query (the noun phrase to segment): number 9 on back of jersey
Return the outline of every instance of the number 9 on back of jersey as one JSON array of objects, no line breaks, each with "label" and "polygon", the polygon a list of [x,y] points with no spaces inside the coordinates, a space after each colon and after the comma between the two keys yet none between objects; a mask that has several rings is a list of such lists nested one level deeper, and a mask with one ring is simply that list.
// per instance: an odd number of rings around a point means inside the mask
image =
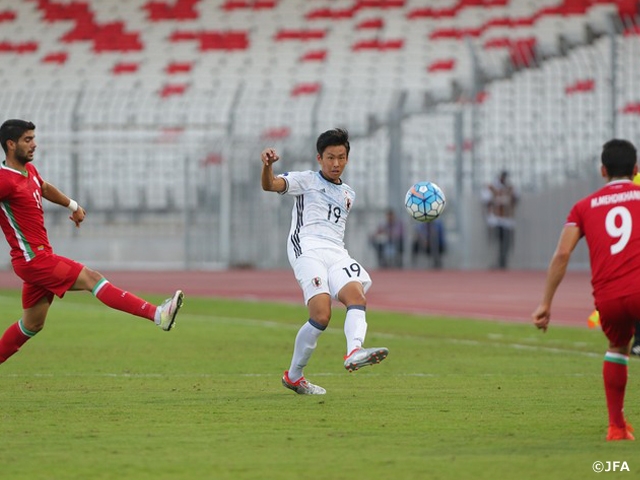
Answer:
[{"label": "number 9 on back of jersey", "polygon": [[420,222],[430,222],[438,218],[444,210],[446,203],[445,195],[441,189],[435,183],[427,181],[423,181],[415,184],[407,191],[405,198],[405,207],[413,219]]}]

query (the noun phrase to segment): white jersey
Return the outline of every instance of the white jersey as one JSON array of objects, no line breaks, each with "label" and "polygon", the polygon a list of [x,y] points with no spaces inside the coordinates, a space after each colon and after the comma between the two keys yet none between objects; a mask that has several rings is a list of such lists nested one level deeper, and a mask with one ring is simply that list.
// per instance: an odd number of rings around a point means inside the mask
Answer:
[{"label": "white jersey", "polygon": [[355,199],[355,191],[345,183],[335,184],[325,179],[319,171],[303,171],[301,172],[290,172],[279,175],[286,181],[286,190],[280,193],[291,195],[296,197],[292,212],[292,219],[287,250],[290,256],[298,257],[305,251],[312,249],[330,246],[344,248],[344,236],[347,217]]}]

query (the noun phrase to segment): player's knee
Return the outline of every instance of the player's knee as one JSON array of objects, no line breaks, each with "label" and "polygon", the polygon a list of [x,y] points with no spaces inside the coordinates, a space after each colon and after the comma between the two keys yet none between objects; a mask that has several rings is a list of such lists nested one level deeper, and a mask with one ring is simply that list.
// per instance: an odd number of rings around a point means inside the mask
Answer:
[{"label": "player's knee", "polygon": [[354,282],[344,287],[340,292],[338,296],[339,300],[347,307],[354,305],[366,306],[366,298],[364,290],[360,284]]},{"label": "player's knee", "polygon": [[359,292],[355,297],[352,302],[349,303],[349,307],[351,305],[357,305],[365,307],[367,302],[366,299],[364,292]]},{"label": "player's knee", "polygon": [[103,275],[99,272],[86,267],[84,269],[84,275],[89,288],[92,289],[103,277]]},{"label": "player's knee", "polygon": [[74,290],[79,290],[92,291],[94,288],[103,277],[100,273],[89,268],[85,266],[80,273],[73,287]]},{"label": "player's knee", "polygon": [[99,272],[94,270],[88,269],[87,269],[91,279],[96,281],[96,282],[100,281],[103,277],[103,275]]},{"label": "player's knee", "polygon": [[323,313],[317,313],[312,315],[311,318],[314,322],[324,327],[326,327],[329,325],[331,317],[331,313],[321,312]]},{"label": "player's knee", "polygon": [[41,319],[32,320],[34,319],[24,319],[23,317],[22,324],[25,329],[34,334],[35,334],[43,330],[45,324],[44,319],[40,320]]},{"label": "player's knee", "polygon": [[31,332],[36,333],[37,333],[43,330],[44,328],[44,322],[33,325],[29,328],[28,328]]}]

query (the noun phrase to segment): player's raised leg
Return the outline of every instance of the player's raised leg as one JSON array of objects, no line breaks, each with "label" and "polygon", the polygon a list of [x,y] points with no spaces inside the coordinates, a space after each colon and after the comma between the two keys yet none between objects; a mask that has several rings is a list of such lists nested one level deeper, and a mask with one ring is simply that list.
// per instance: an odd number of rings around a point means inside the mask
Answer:
[{"label": "player's raised leg", "polygon": [[153,321],[164,330],[167,331],[173,328],[177,314],[183,303],[184,293],[178,289],[172,296],[164,301],[160,306],[156,306],[139,297],[112,284],[98,272],[84,266],[72,288],[74,290],[89,290],[99,300],[104,304],[114,309],[121,311]]},{"label": "player's raised leg", "polygon": [[4,363],[7,359],[17,352],[25,343],[36,335],[43,327],[52,297],[42,297],[34,306],[25,309],[23,313],[23,317],[8,327],[0,339],[0,363]]},{"label": "player's raised leg", "polygon": [[184,295],[181,290],[177,290],[173,295],[173,296],[167,299],[156,309],[156,313],[154,319],[155,323],[160,326],[163,330],[168,331],[173,328],[178,311],[182,307]]},{"label": "player's raised leg", "polygon": [[367,330],[366,313],[366,300],[363,285],[359,282],[349,282],[340,291],[338,297],[347,307],[347,312],[345,320],[344,328],[347,344],[347,354],[344,358],[344,366],[350,373],[365,366],[376,364],[384,360],[388,354],[388,349],[384,347],[366,348],[363,346],[365,339]]}]

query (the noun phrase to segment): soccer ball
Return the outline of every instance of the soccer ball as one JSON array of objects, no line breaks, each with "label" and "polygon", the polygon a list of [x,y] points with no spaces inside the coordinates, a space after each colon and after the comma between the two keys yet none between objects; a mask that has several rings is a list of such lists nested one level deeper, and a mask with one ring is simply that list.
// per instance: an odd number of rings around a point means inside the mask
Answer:
[{"label": "soccer ball", "polygon": [[407,192],[405,198],[405,207],[413,219],[420,222],[431,222],[440,216],[445,208],[446,202],[445,196],[441,189],[434,183],[426,181],[415,183]]}]

